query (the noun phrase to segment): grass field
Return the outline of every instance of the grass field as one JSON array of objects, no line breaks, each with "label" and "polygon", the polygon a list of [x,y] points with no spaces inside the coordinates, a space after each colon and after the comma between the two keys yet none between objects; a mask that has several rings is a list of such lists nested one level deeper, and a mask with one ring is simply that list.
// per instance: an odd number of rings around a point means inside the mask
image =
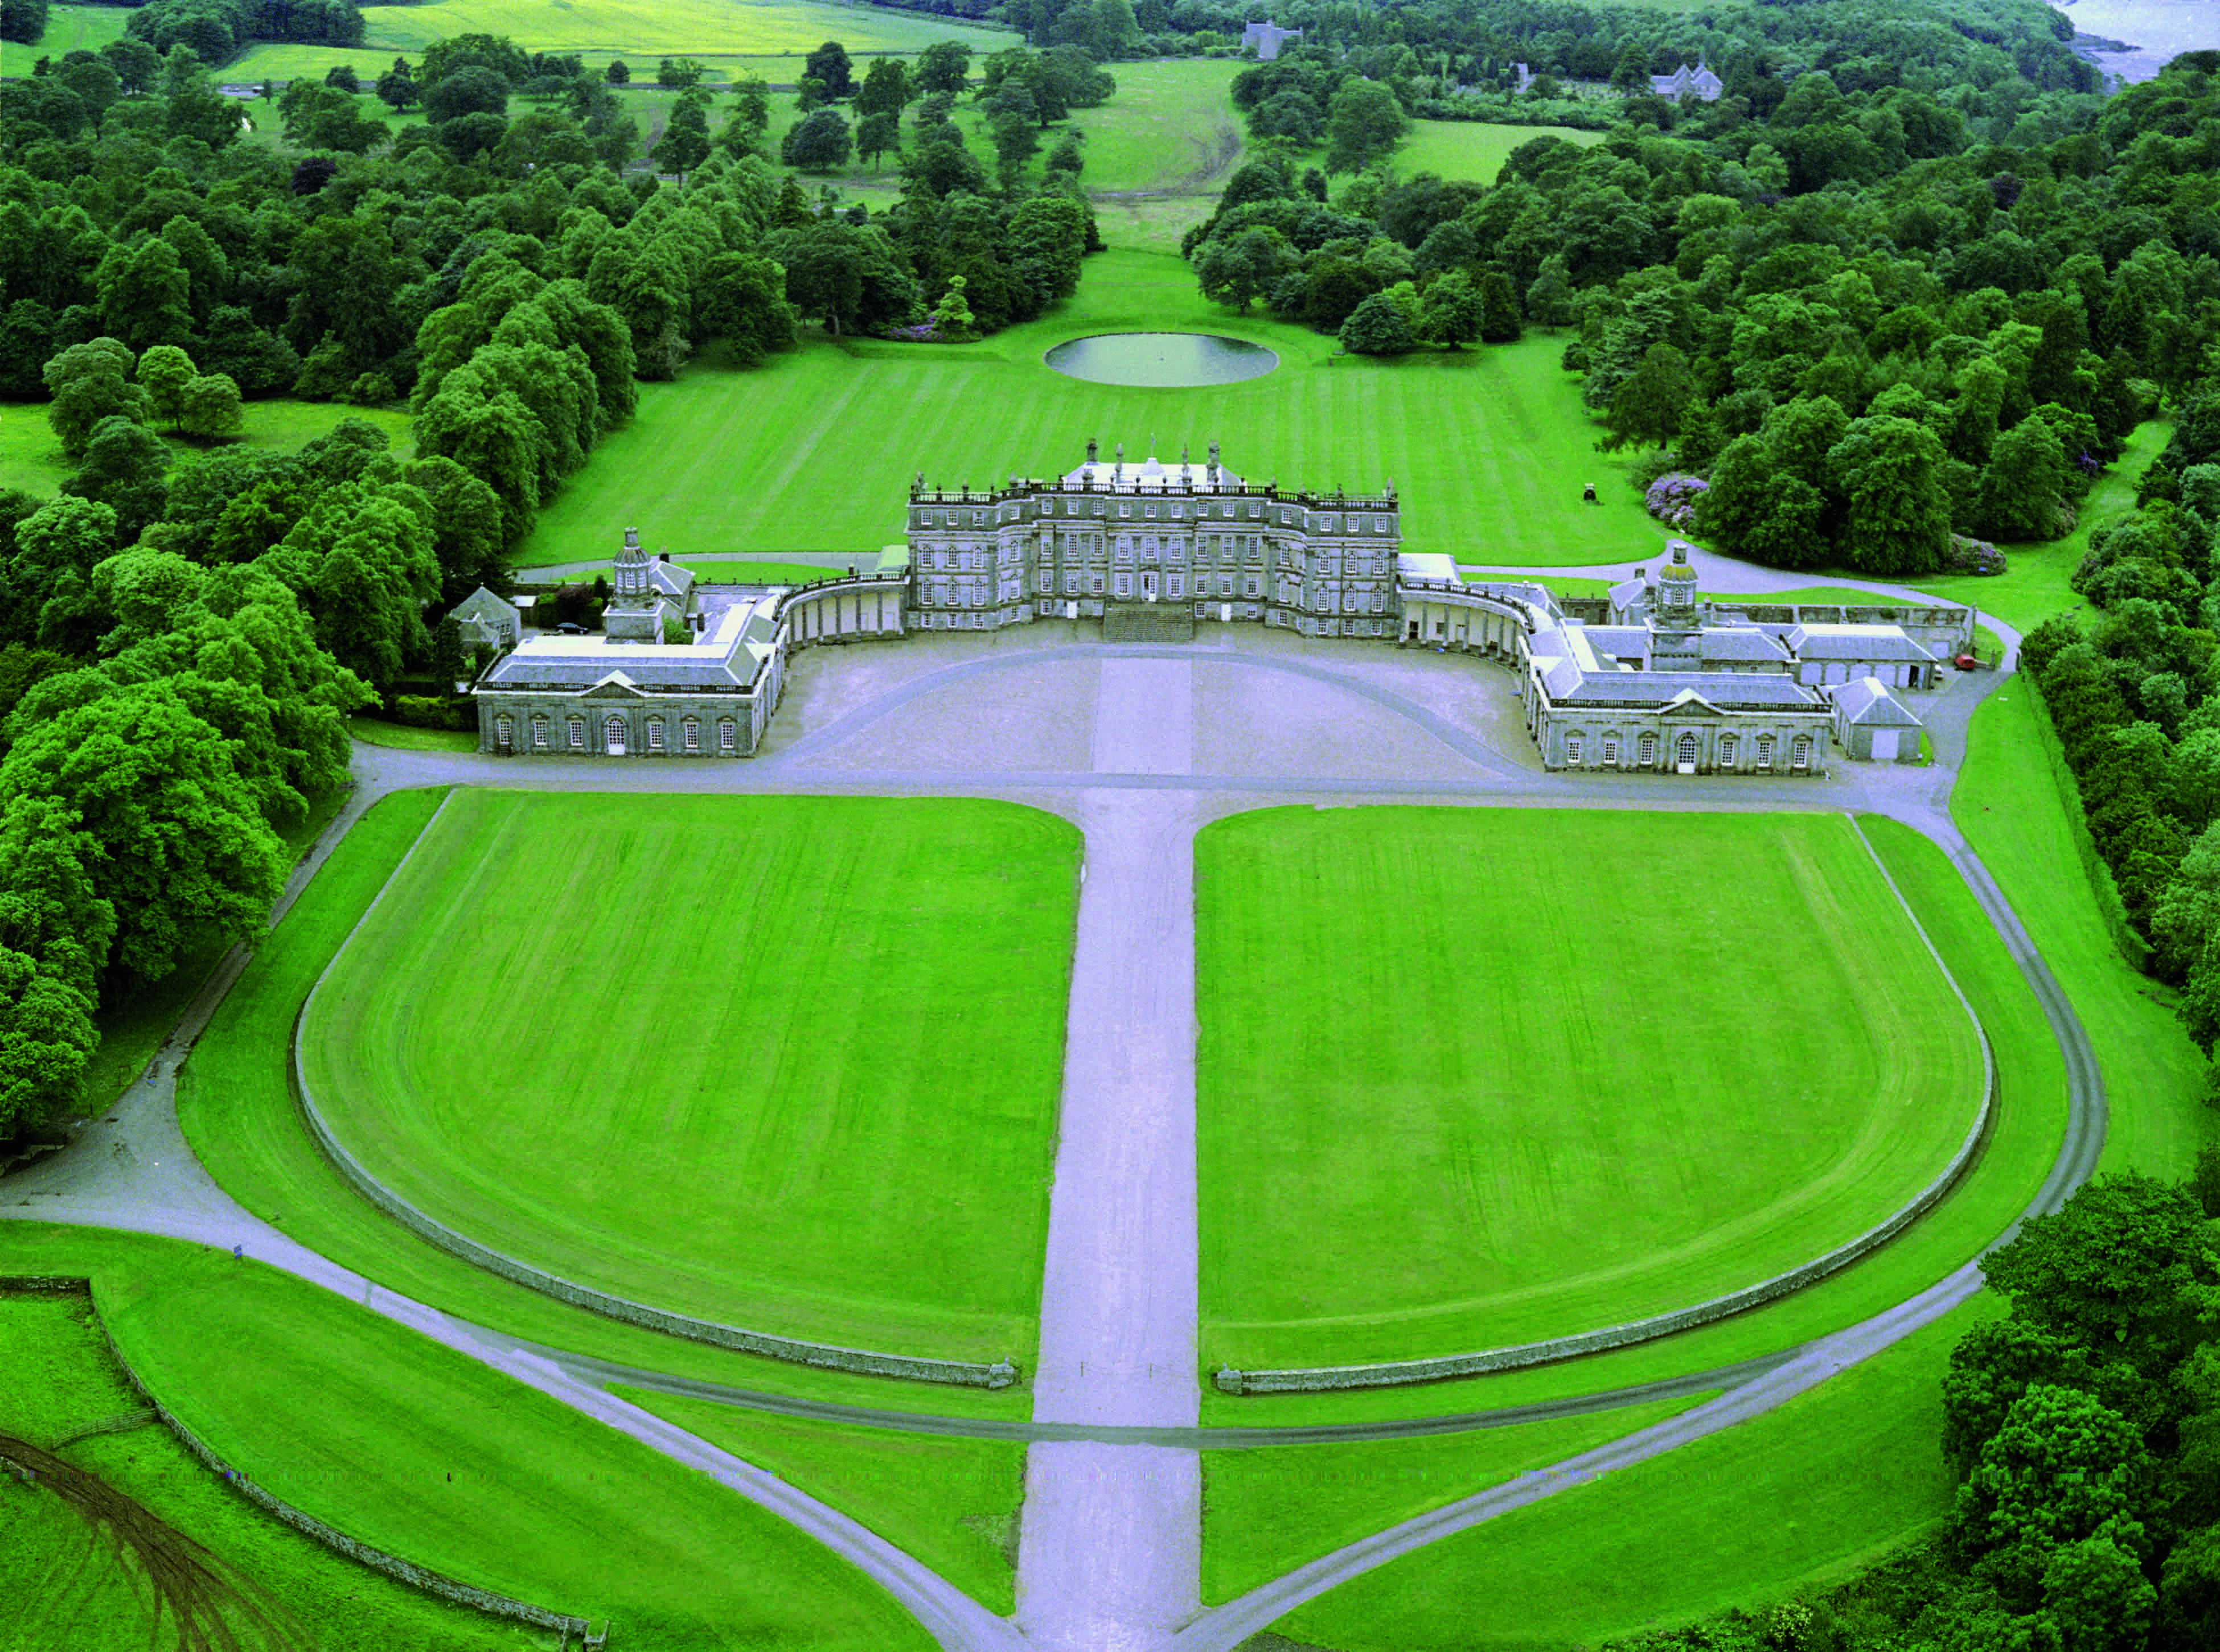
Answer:
[{"label": "grass field", "polygon": [[[271,1493],[365,1541],[482,1586],[564,1610],[614,1618],[630,1643],[670,1649],[800,1644],[867,1649],[930,1646],[918,1625],[873,1583],[780,1519],[597,1422],[339,1297],[275,1270],[197,1245],[86,1230],[13,1223],[0,1225],[0,1270],[90,1273],[117,1345],[152,1390],[218,1453]],[[379,1643],[334,1635],[334,1646]]]},{"label": "grass field", "polygon": [[1602,132],[1558,127],[1532,127],[1423,120],[1414,122],[1410,137],[1394,152],[1394,166],[1398,173],[1406,177],[1431,171],[1448,180],[1469,179],[1493,186],[1512,151],[1530,141],[1550,135],[1584,147],[1602,141]]},{"label": "grass field", "polygon": [[[458,791],[336,965],[302,1025],[303,1068],[333,1129],[402,1196],[481,1241],[602,1288],[754,1329],[907,1353],[1029,1362],[1038,1306],[1074,916],[1078,833],[1053,815],[988,801],[526,795]],[[483,1060],[497,1046],[523,1059]]]},{"label": "grass field", "polygon": [[1452,1435],[1378,1442],[1213,1450],[1204,1454],[1204,1529],[1202,1598],[1206,1605],[1219,1604],[1332,1550],[1406,1518],[1624,1436],[1699,1402],[1692,1398],[1659,1401],[1599,1414]]},{"label": "grass field", "polygon": [[[674,560],[674,564],[695,574],[698,584],[794,584],[820,580],[846,571],[841,568],[826,565],[741,560]],[[562,575],[551,583],[591,584],[596,578],[607,578],[607,570]]]},{"label": "grass field", "polygon": [[726,56],[806,53],[829,40],[839,40],[851,52],[915,52],[939,40],[962,39],[985,53],[1018,42],[1013,31],[912,12],[801,0],[543,0],[538,3],[509,3],[505,0],[439,0],[433,4],[364,6],[367,45],[382,51],[416,53],[432,41],[475,31],[506,35],[529,51],[578,52],[596,60],[621,56],[640,78],[650,78],[662,56],[690,55],[708,60]]},{"label": "grass field", "polygon": [[338,845],[280,925],[261,945],[196,1044],[178,1079],[179,1119],[196,1155],[228,1192],[256,1214],[365,1278],[470,1321],[599,1358],[753,1390],[949,1415],[1011,1418],[1030,1414],[1026,1390],[954,1389],[851,1375],[725,1351],[622,1325],[509,1284],[415,1239],[374,1210],[341,1181],[302,1127],[289,1088],[286,1047],[298,1010],[315,981],[421,831],[445,791],[399,792],[375,805]]},{"label": "grass field", "polygon": [[388,721],[360,714],[348,716],[346,722],[352,738],[367,745],[393,749],[460,752],[476,751],[478,738],[474,732],[424,728]]},{"label": "grass field", "polygon": [[[1515,1343],[1663,1312],[1763,1278],[1862,1232],[1924,1186],[1963,1138],[1981,1091],[1978,1041],[1847,821],[1833,817],[1369,808],[1264,811],[1222,820],[1198,835],[1198,1135],[1206,1359],[1248,1367],[1368,1362]],[[1599,926],[1591,892],[1619,882],[1640,892],[1635,906]],[[1394,914],[1378,943],[1353,948],[1347,920],[1355,912]]]},{"label": "grass field", "polygon": [[[140,1503],[251,1580],[266,1606],[330,1636],[326,1644],[437,1646],[452,1652],[519,1652],[547,1645],[546,1638],[521,1626],[442,1602],[344,1559],[257,1510],[221,1486],[166,1428],[156,1425],[83,1441],[61,1454]],[[142,1652],[156,1640],[143,1585],[58,1500],[7,1475],[0,1478],[0,1576],[44,1580],[44,1587],[0,1593],[0,1645],[24,1649],[68,1648],[72,1652]],[[143,1406],[115,1364],[85,1300],[79,1296],[0,1296],[0,1359],[11,1378],[0,1390],[0,1431],[46,1446],[84,1426]],[[0,1256],[5,1253],[8,1230],[0,1227]]]},{"label": "grass field", "polygon": [[[1142,457],[1152,439],[1165,459],[1222,438],[1227,467],[1250,480],[1320,489],[1377,488],[1391,478],[1405,498],[1404,547],[1475,561],[1577,566],[1655,554],[1664,537],[1631,490],[1606,487],[1601,508],[1581,503],[1581,481],[1606,474],[1592,447],[1596,432],[1558,363],[1563,340],[1536,334],[1515,345],[1380,361],[1335,357],[1332,339],[1206,303],[1183,261],[1152,253],[1107,252],[1089,259],[1079,294],[1047,319],[957,347],[828,339],[811,329],[807,344],[754,372],[691,368],[674,384],[644,384],[635,419],[598,445],[593,462],[568,483],[517,556],[521,565],[555,564],[605,556],[613,523],[633,522],[676,557],[742,548],[770,559],[797,551],[870,554],[901,533],[907,486],[917,470],[941,484],[1058,473],[1079,463],[1090,436]],[[1281,368],[1241,384],[1186,390],[1126,389],[1069,379],[1042,365],[1042,352],[1069,336],[1132,329],[1212,331],[1251,339],[1281,352]]]},{"label": "grass field", "polygon": [[1878,1557],[1949,1512],[1952,1482],[1940,1455],[1940,1378],[1954,1340],[1992,1306],[1986,1299],[1770,1413],[1428,1546],[1326,1593],[1275,1624],[1274,1631],[1305,1646],[1348,1652],[1542,1652],[1687,1621],[1734,1605],[1753,1610],[1806,1582],[1839,1575]]},{"label": "grass field", "polygon": [[[405,460],[414,453],[411,425],[406,411],[278,398],[245,402],[245,429],[237,445],[290,451],[311,439],[327,434],[345,418],[361,419],[385,431],[396,455]],[[0,402],[0,489],[17,488],[39,495],[53,495],[77,469],[55,441],[43,402]],[[174,464],[183,464],[212,449],[165,433]]]},{"label": "grass field", "polygon": [[2016,679],[1999,687],[1974,714],[1969,757],[1951,801],[1952,816],[1992,872],[2073,1003],[2096,1047],[2111,1109],[2104,1166],[2170,1177],[2186,1175],[2200,1144],[2220,1137],[2220,1115],[2201,1105],[2206,1063],[2175,1019],[2167,990],[2123,962],[2098,913],[2091,880],[2074,843],[2076,801],[2062,794],[2044,751],[2043,713],[2032,685]]},{"label": "grass field", "polygon": [[775,1417],[711,1402],[616,1387],[613,1391],[852,1516],[1001,1615],[1013,1612],[1016,1526],[1023,1491],[1026,1448],[1020,1443],[950,1437]]},{"label": "grass field", "polygon": [[58,63],[66,53],[79,50],[97,52],[101,47],[122,35],[130,9],[113,5],[56,5],[49,7],[45,30],[35,47],[14,41],[0,41],[0,77],[28,77],[36,59],[47,56]]}]

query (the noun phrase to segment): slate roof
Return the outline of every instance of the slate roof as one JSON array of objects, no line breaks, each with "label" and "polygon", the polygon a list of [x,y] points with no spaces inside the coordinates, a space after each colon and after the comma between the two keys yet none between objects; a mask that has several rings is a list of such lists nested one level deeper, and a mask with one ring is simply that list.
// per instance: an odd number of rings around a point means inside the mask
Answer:
[{"label": "slate roof", "polygon": [[1828,623],[1805,623],[1790,631],[1786,640],[1801,660],[1905,661],[1931,664],[1936,658],[1899,627]]},{"label": "slate roof", "polygon": [[1708,627],[1700,633],[1699,648],[1701,658],[1707,661],[1762,662],[1786,666],[1790,658],[1788,651],[1770,634],[1754,627]]},{"label": "slate roof", "polygon": [[700,641],[684,644],[612,641],[603,637],[546,636],[527,640],[496,664],[480,684],[483,689],[578,694],[606,683],[652,691],[733,692],[749,688],[776,647],[777,596],[768,593],[751,602],[736,605],[722,614],[714,632]]},{"label": "slate roof", "polygon": [[1886,686],[1878,677],[1866,676],[1826,689],[1843,723],[1856,726],[1919,728],[1924,726],[1918,717],[1896,700]]}]

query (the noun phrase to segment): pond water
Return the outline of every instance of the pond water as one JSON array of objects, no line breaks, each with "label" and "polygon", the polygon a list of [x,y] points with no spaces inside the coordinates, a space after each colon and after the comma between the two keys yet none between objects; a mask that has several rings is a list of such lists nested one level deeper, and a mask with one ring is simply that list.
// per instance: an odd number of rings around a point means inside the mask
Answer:
[{"label": "pond water", "polygon": [[1230,383],[1261,376],[1280,365],[1276,352],[1252,342],[1223,336],[1168,333],[1097,334],[1063,342],[1046,352],[1043,360],[1053,370],[1076,378],[1113,385],[1146,387],[1186,387]]}]

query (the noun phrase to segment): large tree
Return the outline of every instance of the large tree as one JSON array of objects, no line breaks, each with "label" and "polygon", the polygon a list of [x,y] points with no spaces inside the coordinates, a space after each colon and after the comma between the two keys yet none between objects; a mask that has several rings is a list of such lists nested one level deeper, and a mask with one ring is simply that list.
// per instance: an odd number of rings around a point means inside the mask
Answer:
[{"label": "large tree", "polygon": [[1411,122],[1392,90],[1382,84],[1354,78],[1344,82],[1331,99],[1327,115],[1328,152],[1325,165],[1327,173],[1362,171],[1377,160],[1384,159],[1407,133]]}]

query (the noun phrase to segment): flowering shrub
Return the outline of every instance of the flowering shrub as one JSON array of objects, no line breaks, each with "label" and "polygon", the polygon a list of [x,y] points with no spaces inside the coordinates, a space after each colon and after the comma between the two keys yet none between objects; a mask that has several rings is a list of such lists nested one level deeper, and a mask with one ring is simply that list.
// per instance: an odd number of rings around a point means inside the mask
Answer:
[{"label": "flowering shrub", "polygon": [[1656,477],[1645,490],[1645,506],[1649,514],[1676,528],[1687,530],[1693,526],[1696,502],[1708,489],[1708,482],[1686,472],[1669,471]]},{"label": "flowering shrub", "polygon": [[888,327],[880,335],[892,340],[915,342],[944,342],[944,336],[939,327],[939,315],[937,311],[929,311],[922,322],[910,325]]},{"label": "flowering shrub", "polygon": [[1942,560],[1946,570],[1985,575],[2000,575],[2007,571],[2006,556],[1992,543],[1955,533],[1949,535]]}]

